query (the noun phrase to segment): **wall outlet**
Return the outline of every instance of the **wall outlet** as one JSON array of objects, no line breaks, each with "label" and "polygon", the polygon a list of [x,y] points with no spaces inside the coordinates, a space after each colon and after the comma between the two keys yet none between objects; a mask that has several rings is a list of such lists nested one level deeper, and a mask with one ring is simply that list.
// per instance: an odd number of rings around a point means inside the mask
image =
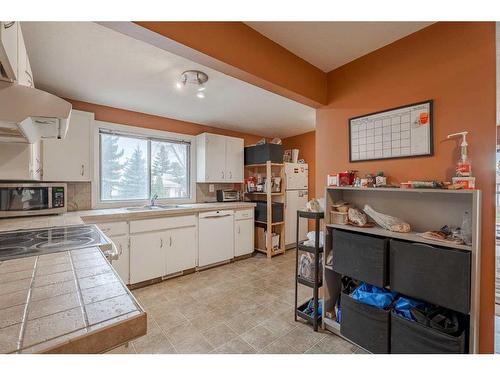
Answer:
[{"label": "wall outlet", "polygon": [[209,192],[212,193],[216,190],[215,189],[214,184],[209,184]]}]

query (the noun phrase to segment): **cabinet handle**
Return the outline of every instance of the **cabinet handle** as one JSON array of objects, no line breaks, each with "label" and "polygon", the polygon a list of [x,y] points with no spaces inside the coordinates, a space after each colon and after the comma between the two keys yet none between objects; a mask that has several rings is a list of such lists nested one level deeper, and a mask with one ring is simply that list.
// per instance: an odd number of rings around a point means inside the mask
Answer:
[{"label": "cabinet handle", "polygon": [[25,74],[26,74],[28,78],[28,82],[30,87],[34,86],[33,79],[33,78],[29,71],[25,70]]},{"label": "cabinet handle", "polygon": [[224,171],[221,172],[222,176],[222,179],[224,179]]},{"label": "cabinet handle", "polygon": [[238,224],[238,234],[242,233],[240,231],[240,226]]},{"label": "cabinet handle", "polygon": [[172,238],[170,235],[170,248],[172,245]]},{"label": "cabinet handle", "polygon": [[163,248],[163,240],[164,239],[160,238],[160,248]]},{"label": "cabinet handle", "polygon": [[230,170],[229,174],[229,178],[232,179],[232,173]]},{"label": "cabinet handle", "polygon": [[15,21],[11,21],[9,22],[5,22],[4,25],[4,29],[7,29],[11,27],[15,24]]},{"label": "cabinet handle", "polygon": [[123,247],[121,243],[120,242],[119,246],[120,251],[119,252],[120,257],[123,253]]},{"label": "cabinet handle", "polygon": [[81,176],[84,176],[84,173],[85,167],[83,163],[81,166]]}]

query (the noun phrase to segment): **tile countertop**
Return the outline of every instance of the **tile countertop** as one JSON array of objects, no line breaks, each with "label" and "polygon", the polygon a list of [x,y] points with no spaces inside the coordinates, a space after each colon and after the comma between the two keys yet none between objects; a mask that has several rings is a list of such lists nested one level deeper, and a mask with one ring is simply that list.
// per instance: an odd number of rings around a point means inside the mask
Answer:
[{"label": "tile countertop", "polygon": [[[101,353],[146,334],[147,326],[146,314],[130,292],[116,274],[100,250],[95,247],[83,249],[10,260],[0,263],[0,353]],[[83,224],[84,221],[91,222],[125,220],[131,220],[178,215],[225,209],[252,209],[256,204],[248,202],[228,202],[226,203],[211,203],[189,204],[170,209],[154,211],[129,211],[123,208],[77,211],[59,215],[20,218],[0,219],[0,231]]]},{"label": "tile countertop", "polygon": [[95,209],[91,210],[69,212],[61,215],[55,215],[39,216],[19,218],[10,218],[0,219],[0,231],[6,231],[24,229],[30,229],[46,227],[81,224],[85,222],[100,222],[124,220],[136,220],[169,216],[174,216],[216,210],[228,209],[229,210],[254,208],[257,204],[250,202],[216,202],[210,203],[183,204],[175,208],[158,210],[130,211],[124,208]]},{"label": "tile countertop", "polygon": [[98,247],[83,249],[16,259],[0,262],[0,353],[101,353],[146,334],[147,326],[147,318],[145,312],[111,267]]}]

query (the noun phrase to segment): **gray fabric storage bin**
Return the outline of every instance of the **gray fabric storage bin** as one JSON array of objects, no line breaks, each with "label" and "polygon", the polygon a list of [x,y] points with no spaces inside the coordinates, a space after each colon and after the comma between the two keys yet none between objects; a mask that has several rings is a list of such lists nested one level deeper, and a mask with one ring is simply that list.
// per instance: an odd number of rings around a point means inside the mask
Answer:
[{"label": "gray fabric storage bin", "polygon": [[468,315],[470,307],[470,283],[471,253],[457,249],[445,248],[417,243],[413,243],[396,240],[390,240],[390,281],[391,289],[402,294],[463,313]]},{"label": "gray fabric storage bin", "polygon": [[268,143],[245,147],[244,152],[244,165],[258,164],[262,164],[270,161],[273,163],[283,163],[283,157],[284,153],[282,145]]},{"label": "gray fabric storage bin", "polygon": [[[256,204],[255,211],[255,216],[254,220],[256,221],[267,222],[267,201],[251,201]],[[284,204],[280,202],[272,202],[272,223],[281,222],[283,221],[283,212]]]},{"label": "gray fabric storage bin", "polygon": [[464,330],[459,337],[452,336],[429,327],[417,322],[407,320],[392,312],[391,315],[391,345],[390,343],[391,353],[400,354],[462,354],[466,352],[466,336]]},{"label": "gray fabric storage bin", "polygon": [[390,311],[381,309],[358,302],[346,293],[341,293],[341,319],[340,330],[341,334],[356,344],[373,353],[380,354],[385,354],[390,352]]},{"label": "gray fabric storage bin", "polygon": [[374,236],[333,229],[332,235],[333,268],[337,273],[351,277],[379,287],[385,287],[388,283],[387,277],[388,273],[387,269],[388,261],[388,239]]}]

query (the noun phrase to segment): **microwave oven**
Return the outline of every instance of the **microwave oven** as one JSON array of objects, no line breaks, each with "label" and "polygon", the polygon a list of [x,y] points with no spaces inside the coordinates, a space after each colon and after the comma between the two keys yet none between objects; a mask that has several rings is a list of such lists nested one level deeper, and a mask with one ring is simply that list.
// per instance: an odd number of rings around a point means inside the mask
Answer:
[{"label": "microwave oven", "polygon": [[0,218],[55,214],[60,214],[67,211],[67,185],[63,183],[10,183],[0,183]]}]

